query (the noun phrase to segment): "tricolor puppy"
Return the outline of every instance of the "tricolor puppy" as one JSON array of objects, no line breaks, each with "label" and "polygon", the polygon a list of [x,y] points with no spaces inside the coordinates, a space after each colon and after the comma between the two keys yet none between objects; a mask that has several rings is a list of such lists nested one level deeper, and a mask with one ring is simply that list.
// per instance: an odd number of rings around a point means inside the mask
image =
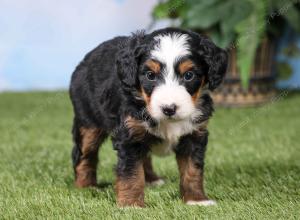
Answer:
[{"label": "tricolor puppy", "polygon": [[147,34],[140,32],[128,37],[117,37],[101,44],[87,55],[77,67],[72,77],[70,93],[75,113],[73,131],[74,148],[72,154],[75,176],[75,184],[79,187],[84,187],[96,185],[96,172],[99,147],[107,137],[111,135],[114,148],[118,156],[116,186],[117,202],[119,206],[144,206],[144,191],[145,183],[160,185],[164,181],[154,173],[151,162],[151,154],[165,155],[175,152],[180,175],[180,190],[183,201],[188,204],[207,205],[215,204],[205,196],[203,184],[203,176],[204,156],[207,144],[208,134],[206,126],[213,111],[213,104],[208,92],[216,88],[221,82],[226,71],[227,63],[227,55],[225,51],[219,48],[208,39],[194,32],[171,28],[166,28]]}]

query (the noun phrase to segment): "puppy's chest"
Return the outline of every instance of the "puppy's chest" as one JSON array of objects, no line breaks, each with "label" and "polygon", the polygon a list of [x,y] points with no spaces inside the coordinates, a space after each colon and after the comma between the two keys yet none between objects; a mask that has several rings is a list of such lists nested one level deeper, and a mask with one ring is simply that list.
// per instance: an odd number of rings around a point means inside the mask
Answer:
[{"label": "puppy's chest", "polygon": [[151,146],[151,151],[155,154],[159,156],[164,156],[168,155],[173,152],[173,150],[177,145],[179,141],[180,137],[191,133],[195,130],[197,129],[197,125],[196,125],[189,121],[182,121],[178,122],[168,122],[160,123],[158,127],[148,129],[149,133],[153,134],[161,139],[161,141]]}]

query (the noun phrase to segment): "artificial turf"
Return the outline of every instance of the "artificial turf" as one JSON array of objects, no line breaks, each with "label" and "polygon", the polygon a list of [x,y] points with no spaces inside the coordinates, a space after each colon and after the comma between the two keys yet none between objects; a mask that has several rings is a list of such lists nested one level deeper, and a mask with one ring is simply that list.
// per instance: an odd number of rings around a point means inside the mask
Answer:
[{"label": "artificial turf", "polygon": [[111,146],[111,142],[107,141],[100,151],[100,165],[98,171],[98,178],[101,188],[77,189],[73,187],[73,172],[71,164],[70,154],[72,145],[70,131],[73,117],[71,104],[66,92],[31,92],[27,93],[0,93],[0,219],[158,219],[300,219],[300,93],[279,92],[277,98],[260,108],[233,109],[217,109],[209,125],[210,134],[205,169],[205,188],[209,197],[217,201],[218,205],[214,207],[185,206],[180,199],[178,186],[179,182],[178,173],[174,156],[154,159],[154,165],[157,172],[165,178],[166,184],[160,187],[147,187],[145,191],[146,209],[135,209],[131,208],[119,209],[115,204],[115,196],[113,188],[115,177],[113,169],[116,162],[116,156]]}]

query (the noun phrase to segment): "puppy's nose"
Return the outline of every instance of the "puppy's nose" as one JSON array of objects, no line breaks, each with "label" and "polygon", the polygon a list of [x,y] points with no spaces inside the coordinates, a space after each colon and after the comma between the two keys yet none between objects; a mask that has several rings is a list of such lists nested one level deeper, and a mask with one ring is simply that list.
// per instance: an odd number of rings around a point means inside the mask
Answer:
[{"label": "puppy's nose", "polygon": [[162,106],[162,111],[165,115],[170,117],[171,116],[175,115],[177,107],[175,104],[170,104],[172,105],[166,105]]}]

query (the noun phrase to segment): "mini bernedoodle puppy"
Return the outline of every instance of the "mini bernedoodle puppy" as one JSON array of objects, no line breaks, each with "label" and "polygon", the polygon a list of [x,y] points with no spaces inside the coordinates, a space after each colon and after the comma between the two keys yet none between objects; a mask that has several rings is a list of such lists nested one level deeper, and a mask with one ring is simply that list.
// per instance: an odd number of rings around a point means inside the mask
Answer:
[{"label": "mini bernedoodle puppy", "polygon": [[207,123],[213,112],[213,103],[208,91],[213,90],[221,83],[227,69],[227,53],[205,37],[193,32],[174,28],[165,28],[148,34],[138,32],[129,36],[117,37],[103,43],[86,55],[84,59],[77,67],[73,74],[70,89],[70,93],[75,113],[73,131],[74,146],[72,154],[76,186],[81,187],[95,186],[99,147],[107,137],[111,136],[114,149],[117,151],[118,159],[116,170],[117,175],[115,188],[118,206],[144,206],[144,191],[145,183],[157,185],[162,184],[163,180],[154,173],[151,162],[151,154],[168,155],[171,151],[175,153],[180,175],[180,190],[182,199],[186,204],[197,205],[213,205],[214,201],[208,199],[204,193],[203,180],[204,156],[208,139]]}]

